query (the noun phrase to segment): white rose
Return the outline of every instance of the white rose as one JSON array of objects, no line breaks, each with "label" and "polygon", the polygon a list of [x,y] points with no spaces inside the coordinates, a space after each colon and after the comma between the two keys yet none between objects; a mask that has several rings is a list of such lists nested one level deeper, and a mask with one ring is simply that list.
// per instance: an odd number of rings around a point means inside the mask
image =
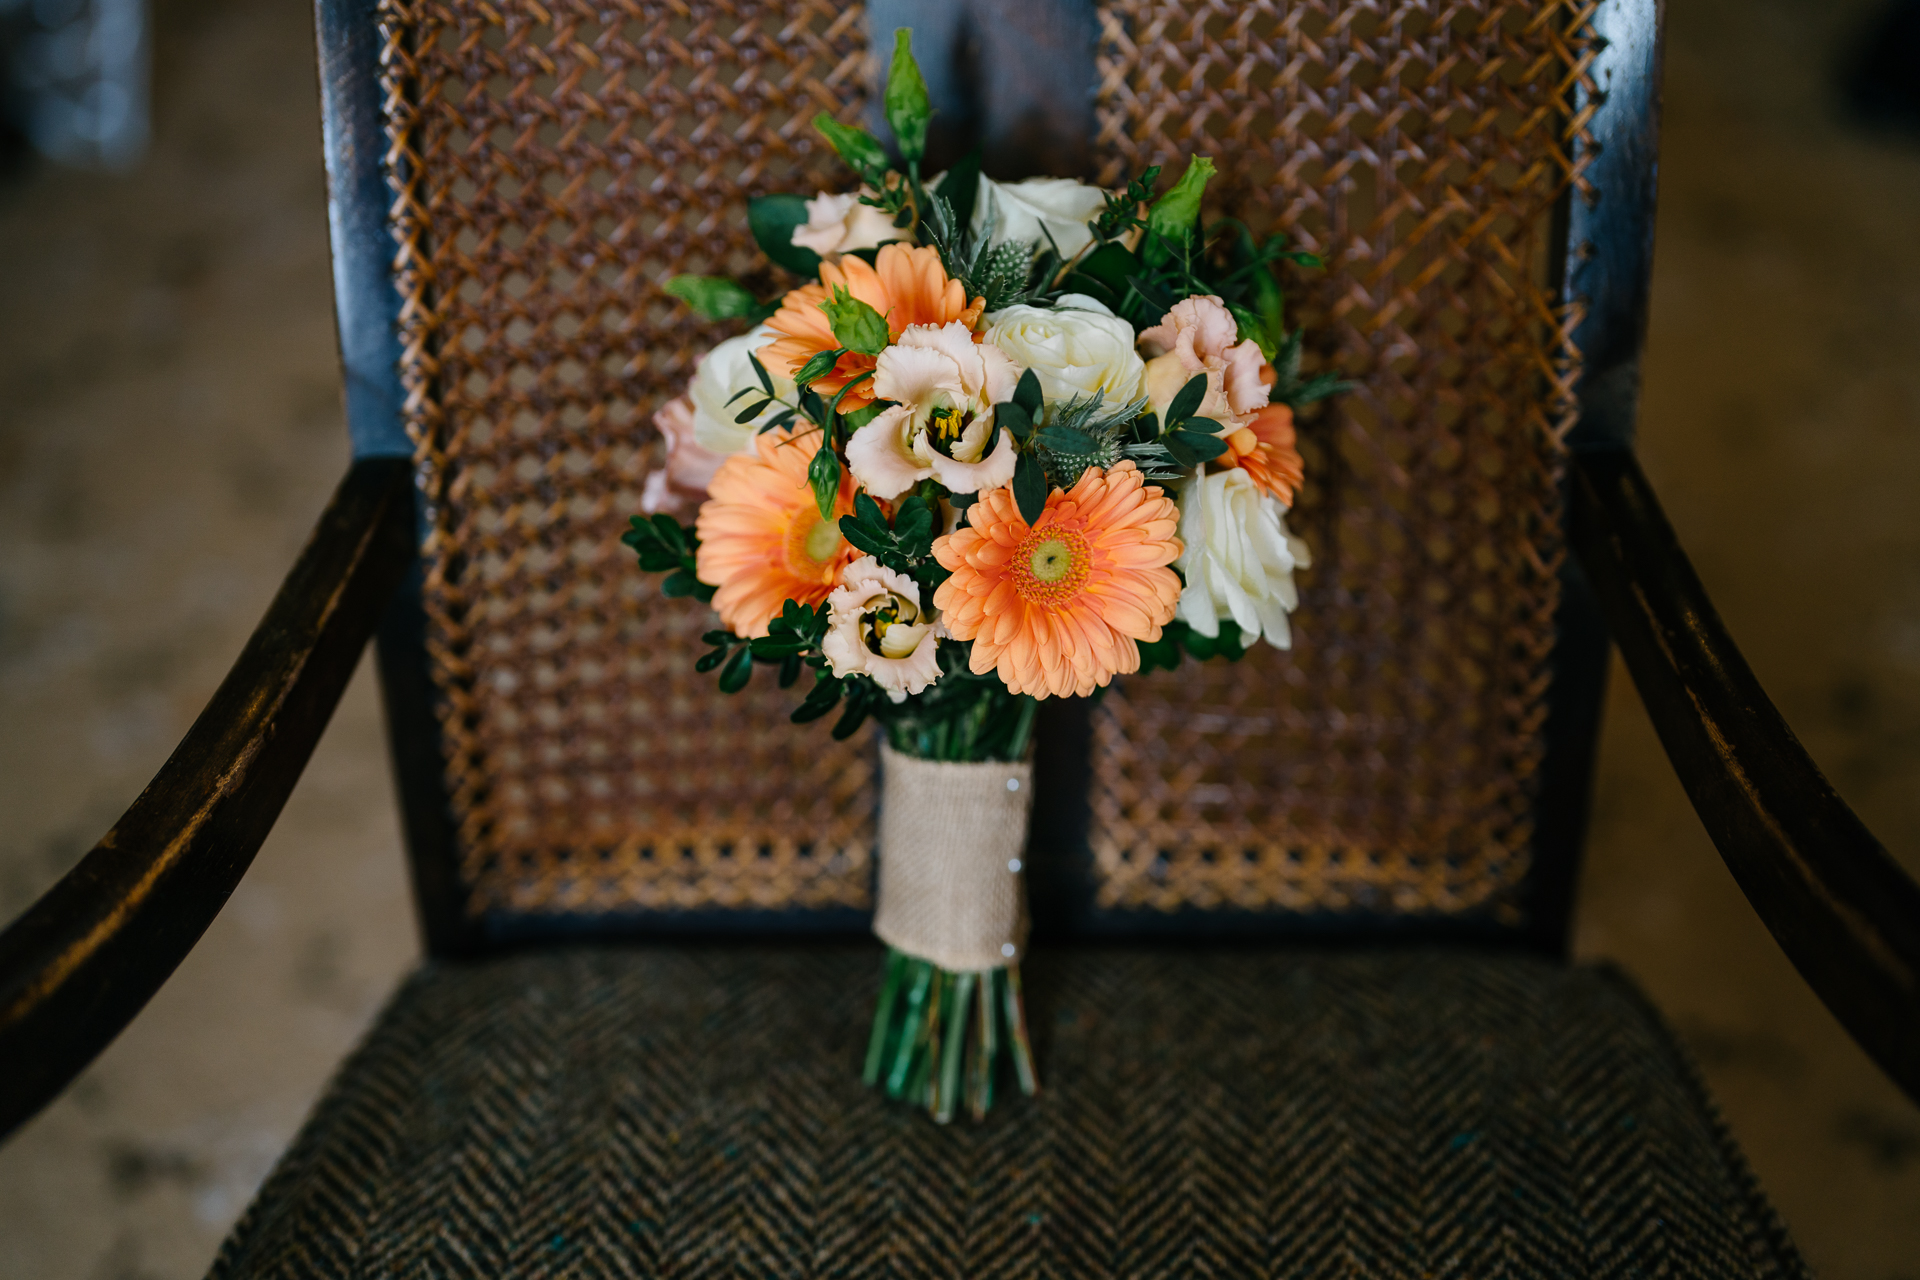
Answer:
[{"label": "white rose", "polygon": [[846,252],[877,247],[882,243],[905,238],[906,233],[894,227],[891,215],[878,208],[860,202],[860,196],[875,194],[864,186],[858,194],[832,194],[823,192],[817,197],[806,202],[809,219],[807,224],[795,227],[789,240],[793,245],[810,249],[831,260]]},{"label": "white rose", "polygon": [[840,583],[828,596],[829,628],[820,645],[835,675],[843,678],[861,672],[874,680],[896,704],[922,691],[940,677],[936,652],[939,628],[933,618],[922,611],[918,583],[881,565],[870,555],[848,564]]},{"label": "white rose", "polygon": [[[773,341],[779,336],[763,325],[744,335],[723,341],[702,359],[686,393],[693,404],[692,442],[723,458],[752,448],[754,437],[765,422],[782,411],[782,405],[774,404],[749,423],[735,423],[738,413],[764,397],[748,356]],[[797,390],[792,382],[783,376],[772,375],[779,396],[791,402]],[[748,386],[755,391],[729,403],[730,398]]]},{"label": "white rose", "polygon": [[1037,244],[1044,251],[1049,234],[1062,255],[1070,259],[1093,239],[1087,225],[1105,209],[1106,191],[1069,179],[1041,178],[1005,184],[981,176],[970,224],[976,236],[986,234],[991,245],[1011,241]]},{"label": "white rose", "polygon": [[987,315],[984,339],[1004,352],[1016,364],[1033,370],[1049,405],[1101,393],[1106,406],[1116,408],[1143,395],[1145,364],[1136,351],[1134,329],[1098,301],[1085,295],[1064,294],[1053,309],[1018,305]]},{"label": "white rose", "polygon": [[1288,614],[1298,606],[1292,571],[1311,566],[1307,545],[1287,532],[1283,518],[1286,507],[1259,489],[1247,471],[1236,468],[1192,477],[1181,487],[1179,532],[1185,549],[1176,564],[1186,583],[1178,602],[1178,615],[1202,636],[1218,636],[1220,619],[1232,618],[1240,629],[1244,646],[1263,636],[1275,647],[1291,648]]}]

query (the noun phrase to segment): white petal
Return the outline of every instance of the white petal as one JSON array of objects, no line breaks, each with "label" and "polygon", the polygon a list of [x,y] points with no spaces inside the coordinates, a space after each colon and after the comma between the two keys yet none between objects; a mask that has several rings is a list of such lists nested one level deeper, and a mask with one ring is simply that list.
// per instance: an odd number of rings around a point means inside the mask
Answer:
[{"label": "white petal", "polygon": [[904,341],[918,330],[931,330],[932,326],[915,326],[902,335],[902,341],[882,351],[878,358],[872,386],[875,397],[911,405],[924,405],[936,392],[944,391],[955,398],[965,394],[959,367],[948,353],[924,344]]},{"label": "white petal", "polygon": [[[1001,429],[997,446],[990,456],[980,462],[966,463],[935,454],[931,463],[933,476],[950,491],[956,493],[978,492],[1000,488],[1011,482],[1017,463],[1012,439],[1009,433]],[[851,442],[848,455],[851,461]]]},{"label": "white petal", "polygon": [[886,410],[853,434],[846,447],[847,463],[854,477],[869,493],[883,501],[894,498],[934,472],[918,463],[903,435],[912,418],[911,410],[901,405]]}]

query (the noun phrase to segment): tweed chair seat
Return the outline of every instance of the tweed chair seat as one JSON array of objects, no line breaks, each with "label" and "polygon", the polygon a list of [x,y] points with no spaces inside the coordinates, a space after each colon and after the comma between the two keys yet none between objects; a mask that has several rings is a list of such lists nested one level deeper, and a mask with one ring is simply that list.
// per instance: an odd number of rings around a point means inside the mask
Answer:
[{"label": "tweed chair seat", "polygon": [[215,1277],[953,1277],[1608,1276],[1769,1277],[1807,1274],[1678,1049],[1628,982],[1612,971],[1463,950],[1040,950],[1029,963],[1030,998],[1046,1090],[996,1109],[985,1124],[942,1127],[861,1087],[856,1070],[881,965],[873,946],[577,949],[423,968],[407,983],[345,1068],[221,1254]]}]

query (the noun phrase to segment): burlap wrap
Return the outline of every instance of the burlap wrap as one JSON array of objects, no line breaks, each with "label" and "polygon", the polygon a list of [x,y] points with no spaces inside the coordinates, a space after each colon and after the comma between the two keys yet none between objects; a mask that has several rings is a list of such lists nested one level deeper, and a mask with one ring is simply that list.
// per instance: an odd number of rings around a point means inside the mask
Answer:
[{"label": "burlap wrap", "polygon": [[1030,764],[933,762],[900,754],[882,744],[883,782],[879,839],[879,895],[873,930],[887,944],[951,971],[983,970],[1016,963],[1025,949],[1028,923],[1023,863],[1032,798]]}]

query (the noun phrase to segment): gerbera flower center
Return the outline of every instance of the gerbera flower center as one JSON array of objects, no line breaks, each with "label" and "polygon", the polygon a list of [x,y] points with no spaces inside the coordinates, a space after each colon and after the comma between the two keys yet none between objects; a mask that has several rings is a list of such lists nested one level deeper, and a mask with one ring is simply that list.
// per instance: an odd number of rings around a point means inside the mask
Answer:
[{"label": "gerbera flower center", "polygon": [[1017,548],[1012,560],[1012,580],[1016,591],[1025,600],[1038,603],[1054,603],[1073,598],[1090,573],[1091,549],[1085,536],[1077,530],[1055,526],[1032,530]]},{"label": "gerbera flower center", "polygon": [[794,522],[788,538],[788,560],[795,573],[811,574],[835,558],[842,541],[836,520],[823,520],[814,511],[804,511]]}]

